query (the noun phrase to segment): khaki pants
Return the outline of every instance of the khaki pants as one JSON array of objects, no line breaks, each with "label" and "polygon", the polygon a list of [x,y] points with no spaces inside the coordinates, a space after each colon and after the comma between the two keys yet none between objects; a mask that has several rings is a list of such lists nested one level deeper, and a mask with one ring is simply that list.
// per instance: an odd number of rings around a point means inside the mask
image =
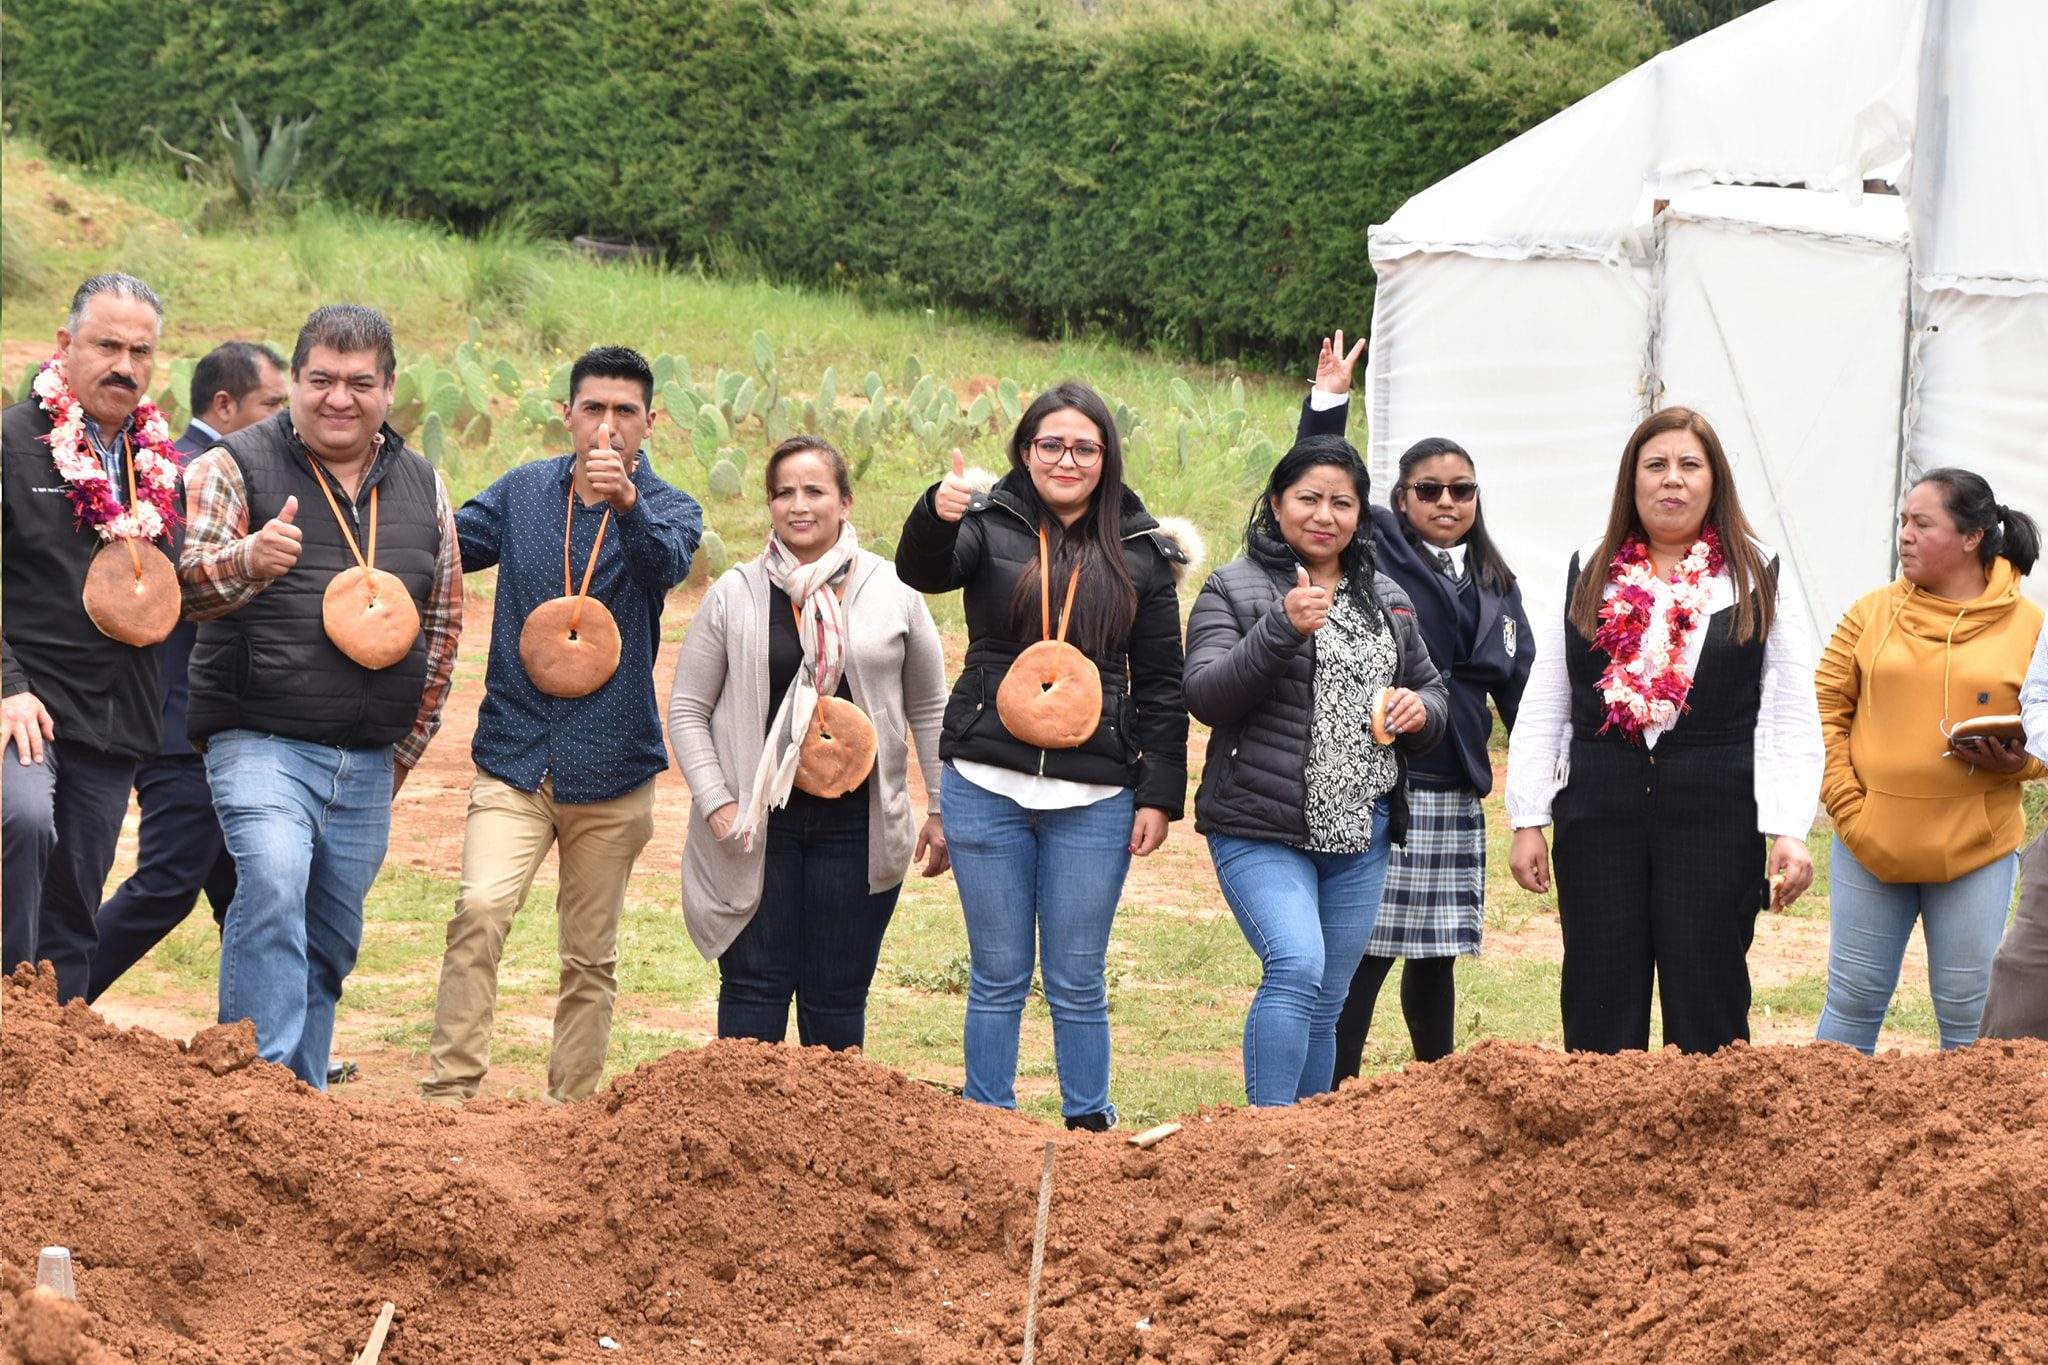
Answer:
[{"label": "khaki pants", "polygon": [[550,778],[534,793],[523,792],[479,770],[471,788],[457,909],[448,926],[429,1055],[433,1074],[422,1083],[422,1097],[446,1101],[474,1097],[488,1068],[499,962],[510,927],[550,846],[560,840],[560,875],[557,899],[560,988],[553,1030],[547,1098],[562,1103],[595,1093],[608,1049],[616,990],[616,933],[634,860],[653,834],[655,782],[610,801],[582,804],[556,803]]},{"label": "khaki pants", "polygon": [[2043,834],[2026,850],[2021,864],[2019,905],[1992,963],[1989,989],[1979,1038],[2048,1038],[2048,833]]}]

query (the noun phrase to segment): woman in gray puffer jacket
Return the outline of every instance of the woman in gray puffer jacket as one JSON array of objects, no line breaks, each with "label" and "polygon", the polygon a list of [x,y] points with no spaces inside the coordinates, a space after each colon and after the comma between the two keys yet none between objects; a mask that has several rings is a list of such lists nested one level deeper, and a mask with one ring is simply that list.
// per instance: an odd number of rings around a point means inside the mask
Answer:
[{"label": "woman in gray puffer jacket", "polygon": [[[1190,714],[1214,727],[1196,803],[1196,827],[1208,840],[1219,883],[1264,972],[1244,1027],[1244,1065],[1249,1103],[1280,1106],[1330,1088],[1337,1020],[1377,912],[1390,845],[1406,838],[1406,754],[1428,750],[1444,733],[1449,703],[1404,591],[1374,568],[1371,534],[1358,534],[1369,496],[1369,475],[1355,448],[1338,436],[1303,438],[1277,463],[1248,520],[1245,555],[1213,572],[1189,615],[1183,691]],[[1383,691],[1386,744],[1373,737],[1374,703]]]}]

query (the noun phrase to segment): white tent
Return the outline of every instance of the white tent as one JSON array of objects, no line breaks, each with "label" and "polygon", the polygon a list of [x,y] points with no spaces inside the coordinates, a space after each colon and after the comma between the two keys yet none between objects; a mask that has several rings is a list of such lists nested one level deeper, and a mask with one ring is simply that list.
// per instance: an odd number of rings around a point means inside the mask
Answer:
[{"label": "white tent", "polygon": [[[1570,551],[1600,533],[1626,435],[1653,408],[1679,402],[1703,410],[1724,439],[1751,522],[1779,551],[1803,592],[1819,647],[1848,603],[1895,574],[1893,521],[1908,471],[1954,463],[1984,474],[2002,501],[2048,524],[2048,79],[2048,0],[1778,0],[1653,60],[1410,200],[1369,238],[1379,282],[1365,396],[1375,488],[1386,487],[1401,451],[1426,435],[1452,436],[1476,456],[1492,530],[1520,576],[1532,610],[1557,610]],[[2048,584],[2046,569],[2027,580],[2037,598]]]}]

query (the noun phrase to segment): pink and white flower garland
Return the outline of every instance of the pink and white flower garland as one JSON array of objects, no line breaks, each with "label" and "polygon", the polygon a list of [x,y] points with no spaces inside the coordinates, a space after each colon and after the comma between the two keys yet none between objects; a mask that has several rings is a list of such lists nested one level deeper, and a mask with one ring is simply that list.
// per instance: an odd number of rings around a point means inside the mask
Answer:
[{"label": "pink and white flower garland", "polygon": [[1719,534],[1709,525],[1675,568],[1669,584],[1670,605],[1663,630],[1652,636],[1649,626],[1655,608],[1656,569],[1647,545],[1638,538],[1627,539],[1611,564],[1609,577],[1620,589],[1603,604],[1594,644],[1608,654],[1611,661],[1598,682],[1607,713],[1601,732],[1617,727],[1639,743],[1646,728],[1670,726],[1685,709],[1693,680],[1683,664],[1688,633],[1707,616],[1710,593],[1707,580],[1721,571],[1724,562]]},{"label": "pink and white flower garland", "polygon": [[134,464],[136,495],[134,507],[126,507],[111,487],[107,469],[86,438],[84,409],[70,389],[61,356],[54,356],[38,371],[32,390],[55,424],[48,440],[57,472],[64,478],[80,524],[91,526],[103,541],[159,539],[177,519],[176,494],[180,468],[165,418],[155,405],[144,398],[135,409],[137,439],[129,452]]}]

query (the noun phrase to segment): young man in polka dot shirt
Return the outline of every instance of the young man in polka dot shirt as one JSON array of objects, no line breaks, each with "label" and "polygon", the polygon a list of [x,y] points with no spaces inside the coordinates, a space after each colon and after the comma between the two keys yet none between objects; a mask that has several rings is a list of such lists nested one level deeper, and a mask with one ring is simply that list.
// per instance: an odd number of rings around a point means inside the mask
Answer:
[{"label": "young man in polka dot shirt", "polygon": [[[668,765],[652,676],[666,594],[686,577],[703,529],[700,504],[656,474],[642,445],[654,421],[651,368],[640,354],[622,347],[599,347],[576,361],[564,415],[575,451],[511,470],[459,510],[456,517],[465,572],[498,566],[491,646],[473,753],[477,768],[470,795],[457,907],[448,927],[423,1099],[454,1104],[475,1096],[487,1071],[498,965],[510,926],[550,845],[560,844],[560,878],[556,902],[561,968],[546,1099],[562,1103],[594,1093],[603,1074],[616,992],[616,932],[634,860],[653,832],[655,776]],[[594,556],[587,594],[616,620],[621,647],[617,671],[588,695],[570,698],[543,693],[520,661],[521,632],[534,608],[578,589]],[[564,534],[574,583],[564,584]]]}]

